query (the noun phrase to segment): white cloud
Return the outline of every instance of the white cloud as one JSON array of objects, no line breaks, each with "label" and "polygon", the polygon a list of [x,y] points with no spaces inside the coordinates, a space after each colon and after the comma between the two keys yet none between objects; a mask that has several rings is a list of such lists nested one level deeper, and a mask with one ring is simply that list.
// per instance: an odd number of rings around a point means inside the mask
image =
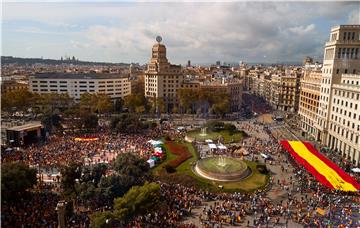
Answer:
[{"label": "white cloud", "polygon": [[310,24],[306,26],[300,26],[288,28],[290,29],[288,30],[294,33],[299,35],[303,35],[310,32],[314,31],[315,27],[316,27],[315,24]]},{"label": "white cloud", "polygon": [[234,61],[242,60],[251,61],[263,60],[263,56],[267,56],[268,61],[287,60],[301,60],[304,55],[321,55],[323,42],[328,36],[328,31],[318,32],[324,26],[313,20],[340,21],[357,17],[355,13],[348,15],[355,4],[339,3],[304,2],[300,3],[282,2],[239,2],[235,3],[47,3],[4,3],[4,9],[3,17],[4,21],[17,21],[21,20],[42,22],[54,27],[64,27],[72,30],[77,29],[77,33],[71,34],[69,46],[79,49],[79,55],[98,60],[149,62],[151,47],[155,42],[155,35],[161,35],[167,47],[168,59],[173,62],[183,63],[190,59],[194,62],[214,62],[215,60]]},{"label": "white cloud", "polygon": [[354,10],[349,14],[348,19],[348,23],[351,24],[360,24],[360,2],[357,3],[359,4],[357,9]]}]

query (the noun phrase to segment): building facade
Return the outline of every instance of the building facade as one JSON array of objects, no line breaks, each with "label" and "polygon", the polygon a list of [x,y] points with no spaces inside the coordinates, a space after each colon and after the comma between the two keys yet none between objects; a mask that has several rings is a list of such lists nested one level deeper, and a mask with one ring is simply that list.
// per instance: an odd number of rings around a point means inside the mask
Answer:
[{"label": "building facade", "polygon": [[359,99],[356,100],[356,97],[359,92],[358,78],[360,78],[360,25],[340,25],[331,29],[330,37],[329,41],[325,43],[324,58],[322,72],[322,78],[320,92],[320,98],[317,119],[315,126],[317,130],[317,135],[316,139],[325,145],[327,145],[336,150],[346,158],[359,164],[359,151],[360,146],[357,137],[359,134],[359,120],[357,114],[358,113]]},{"label": "building facade", "polygon": [[79,100],[81,95],[85,93],[103,93],[109,95],[111,99],[119,99],[131,94],[131,84],[129,80],[128,76],[124,76],[117,74],[106,74],[90,73],[80,74],[58,73],[39,73],[29,77],[29,91],[37,93],[67,93],[68,95],[76,100]]},{"label": "building facade", "polygon": [[302,130],[304,135],[309,136],[314,139],[316,138],[317,132],[316,128],[314,126],[317,120],[317,116],[320,96],[320,89],[322,76],[321,65],[312,65],[314,66],[305,65],[304,75],[301,80],[300,89],[300,95],[299,108],[298,112],[300,117],[300,127]]},{"label": "building facade", "polygon": [[[181,86],[183,82],[183,76],[180,65],[173,65],[168,62],[166,55],[166,49],[165,45],[161,44],[160,41],[152,47],[152,56],[150,61],[145,72],[145,96],[154,103],[160,99],[164,102],[165,106],[165,112],[171,112],[177,102],[177,91]],[[157,105],[155,109],[158,109]]]},{"label": "building facade", "polygon": [[203,89],[208,90],[214,93],[223,93],[228,94],[229,97],[230,107],[229,107],[231,112],[237,112],[241,110],[242,100],[242,95],[243,87],[242,80],[222,80],[222,82],[201,83],[200,85],[200,89]]},{"label": "building facade", "polygon": [[329,147],[338,151],[347,159],[355,164],[359,164],[360,156],[360,143],[359,139],[360,135],[360,113],[359,115],[360,107],[360,74],[355,75],[349,74],[343,74],[341,77],[341,82],[333,85],[331,92],[332,98],[332,103],[330,113],[330,118],[328,132],[328,145]]}]

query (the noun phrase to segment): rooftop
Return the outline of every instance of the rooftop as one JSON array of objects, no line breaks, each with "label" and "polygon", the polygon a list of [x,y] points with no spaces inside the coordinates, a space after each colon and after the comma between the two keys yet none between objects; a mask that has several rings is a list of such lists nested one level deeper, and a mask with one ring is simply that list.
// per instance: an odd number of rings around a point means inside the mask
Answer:
[{"label": "rooftop", "polygon": [[31,77],[38,79],[111,79],[124,78],[129,76],[127,75],[122,74],[104,73],[83,73],[79,74],[73,73],[61,73],[53,72],[51,73],[37,73],[33,76]]}]

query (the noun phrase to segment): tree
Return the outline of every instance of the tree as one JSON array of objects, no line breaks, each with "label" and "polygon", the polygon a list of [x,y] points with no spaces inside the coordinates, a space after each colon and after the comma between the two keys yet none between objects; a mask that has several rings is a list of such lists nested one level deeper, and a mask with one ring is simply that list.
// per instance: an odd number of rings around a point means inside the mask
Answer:
[{"label": "tree", "polygon": [[146,182],[143,186],[135,186],[130,189],[123,197],[115,199],[114,202],[114,214],[116,218],[121,221],[127,221],[136,215],[145,213],[157,206],[160,201],[160,185],[155,183],[150,183]]},{"label": "tree", "polygon": [[34,98],[36,95],[28,91],[27,89],[22,88],[15,90],[6,92],[6,93],[1,94],[1,105],[2,110],[13,112],[14,111],[24,111],[31,107],[33,102]]},{"label": "tree", "polygon": [[90,227],[122,227],[121,224],[125,224],[134,216],[140,214],[144,214],[158,206],[160,202],[160,185],[155,183],[150,183],[146,182],[143,186],[134,186],[122,197],[114,199],[114,211],[97,212],[93,213],[90,217]]},{"label": "tree", "polygon": [[108,176],[103,176],[99,184],[99,187],[101,194],[103,200],[107,198],[108,202],[112,202],[115,197],[119,197],[124,195],[136,182],[134,178],[130,176],[115,174]]},{"label": "tree", "polygon": [[77,163],[73,162],[72,162],[67,166],[60,167],[62,168],[60,169],[61,175],[61,185],[64,191],[65,196],[70,196],[70,197],[76,194],[76,188],[75,183],[76,185],[76,179],[79,179],[80,181],[81,175],[81,165]]},{"label": "tree", "polygon": [[85,114],[81,117],[83,125],[86,129],[93,129],[97,127],[98,125],[98,119],[99,119],[97,115],[93,114],[86,113],[88,114]]},{"label": "tree", "polygon": [[103,114],[108,113],[113,110],[113,104],[110,97],[106,94],[101,93],[93,94],[87,93],[83,93],[80,98],[80,110],[84,110],[91,113],[98,113]]},{"label": "tree", "polygon": [[133,184],[139,184],[143,182],[143,177],[145,177],[148,172],[150,168],[148,163],[147,163],[145,159],[138,157],[131,153],[125,153],[120,155],[119,155],[114,162],[113,165],[114,170],[120,175],[124,175],[130,177],[132,180]]},{"label": "tree", "polygon": [[50,131],[52,130],[54,126],[58,128],[62,126],[61,125],[60,123],[61,117],[57,114],[45,114],[42,118],[42,123],[45,127],[47,129]]},{"label": "tree", "polygon": [[90,227],[95,228],[109,228],[113,227],[111,224],[111,220],[115,219],[114,218],[114,216],[112,212],[108,211],[103,211],[105,212],[97,212],[93,213],[90,217]]},{"label": "tree", "polygon": [[111,128],[119,132],[131,134],[132,133],[137,133],[144,129],[148,128],[147,127],[136,115],[127,114],[123,114],[118,117],[113,117],[111,120]]},{"label": "tree", "polygon": [[28,189],[32,188],[37,182],[36,169],[30,167],[22,163],[17,162],[15,163],[3,163],[1,169],[1,195],[3,200],[6,201],[13,200],[25,193]]},{"label": "tree", "polygon": [[94,94],[96,101],[94,109],[97,113],[103,114],[111,112],[113,109],[113,104],[111,100],[110,96],[106,95],[108,94],[98,93],[100,94]]},{"label": "tree", "polygon": [[117,112],[121,112],[123,107],[124,101],[120,98],[118,99],[116,99],[114,103],[114,111]]},{"label": "tree", "polygon": [[62,111],[67,110],[73,106],[74,104],[74,99],[70,97],[67,93],[59,93],[61,94],[55,93],[46,93],[42,94],[37,94],[36,97],[36,105],[40,108],[42,113],[49,115],[53,114],[53,113],[55,109],[64,110]]},{"label": "tree", "polygon": [[145,94],[134,94],[136,93],[128,95],[124,99],[124,107],[128,108],[129,112],[135,112],[137,107],[144,107],[140,109],[142,109],[145,111],[146,111],[147,105],[146,99],[144,95]]}]

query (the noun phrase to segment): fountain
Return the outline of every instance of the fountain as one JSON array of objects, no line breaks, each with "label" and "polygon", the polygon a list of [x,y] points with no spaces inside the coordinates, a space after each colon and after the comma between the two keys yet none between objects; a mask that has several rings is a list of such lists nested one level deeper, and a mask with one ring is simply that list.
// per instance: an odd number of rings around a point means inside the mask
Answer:
[{"label": "fountain", "polygon": [[227,166],[226,165],[226,163],[224,158],[222,155],[218,158],[218,162],[217,165],[221,167]]},{"label": "fountain", "polygon": [[251,170],[246,163],[237,158],[227,157],[222,156],[218,157],[209,157],[198,160],[196,164],[192,170],[199,176],[210,180],[221,181],[238,181],[247,177],[251,174]]},{"label": "fountain", "polygon": [[199,135],[203,137],[207,135],[206,128],[207,130],[207,127],[203,127],[202,129],[201,127],[201,133]]}]

